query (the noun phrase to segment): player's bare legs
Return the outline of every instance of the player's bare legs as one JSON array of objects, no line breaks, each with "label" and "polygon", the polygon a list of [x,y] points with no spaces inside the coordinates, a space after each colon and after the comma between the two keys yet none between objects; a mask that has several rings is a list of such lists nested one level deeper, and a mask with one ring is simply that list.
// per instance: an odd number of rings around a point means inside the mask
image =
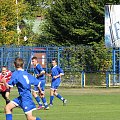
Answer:
[{"label": "player's bare legs", "polygon": [[7,92],[6,93],[6,98],[9,99],[9,94],[11,93]]},{"label": "player's bare legs", "polygon": [[53,96],[54,94],[54,90],[52,89],[50,89],[50,96]]},{"label": "player's bare legs", "polygon": [[5,106],[6,119],[7,120],[12,120],[12,109],[16,107],[16,105],[11,102],[9,103]]},{"label": "player's bare legs", "polygon": [[[5,108],[6,118],[6,120],[12,120],[12,109],[16,107],[18,107],[13,103],[11,102],[7,104]],[[35,117],[32,115],[32,111],[31,111],[27,113],[26,116],[27,120],[42,120],[39,118]]]},{"label": "player's bare legs", "polygon": [[32,91],[32,94],[34,97],[35,98],[38,96],[36,92]]},{"label": "player's bare legs", "polygon": [[36,100],[39,106],[38,105],[38,109],[42,109],[42,104],[40,100],[40,98],[37,93],[38,92],[32,91],[32,94]]},{"label": "player's bare legs", "polygon": [[61,100],[62,102],[63,100],[63,105],[66,105],[67,101],[67,100],[63,98],[60,94],[57,93],[57,90],[51,89],[50,90],[50,106],[54,105],[53,104],[53,102],[54,96],[55,96]]},{"label": "player's bare legs", "polygon": [[10,93],[11,92],[6,92],[5,96],[6,98],[6,103],[7,105],[10,101],[9,97]]},{"label": "player's bare legs", "polygon": [[31,111],[27,113],[26,116],[27,120],[42,120],[39,118],[37,118],[32,115],[32,111]]},{"label": "player's bare legs", "polygon": [[[41,93],[35,92],[37,91],[33,91],[32,93],[38,104],[39,104],[38,109],[39,110],[43,108],[44,107],[45,110],[49,110],[49,108],[46,100],[44,91],[39,92]],[[44,105],[45,106],[42,106],[42,104],[40,100],[40,97],[42,101]],[[39,96],[37,95],[39,94]]]},{"label": "player's bare legs", "polygon": [[11,93],[7,92],[2,92],[2,96],[5,100],[6,101],[6,105],[10,102],[9,98],[9,94]]},{"label": "player's bare legs", "polygon": [[40,94],[39,92],[39,95],[45,107],[44,109],[46,110],[50,110],[49,109],[45,96],[45,92],[43,91],[42,90]]},{"label": "player's bare legs", "polygon": [[52,89],[50,89],[50,101],[49,105],[52,106],[53,106],[54,93],[54,90]]},{"label": "player's bare legs", "polygon": [[12,109],[16,107],[16,105],[11,102],[9,103],[5,106],[5,113],[7,114],[11,114],[12,113]]}]

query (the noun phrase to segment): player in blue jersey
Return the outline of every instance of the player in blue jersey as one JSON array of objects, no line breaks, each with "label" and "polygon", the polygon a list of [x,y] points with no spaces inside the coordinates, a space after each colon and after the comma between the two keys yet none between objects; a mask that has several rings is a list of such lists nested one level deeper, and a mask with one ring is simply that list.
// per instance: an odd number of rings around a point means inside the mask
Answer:
[{"label": "player in blue jersey", "polygon": [[[23,66],[24,62],[22,58],[16,58],[14,62],[14,63],[16,70],[17,71],[14,71],[9,82],[7,84],[5,80],[1,81],[8,87],[6,88],[13,87],[15,84],[17,88],[19,93],[19,97],[16,98],[12,101],[6,105],[5,110],[6,116],[6,120],[12,120],[12,109],[13,109],[19,106],[20,107],[22,108],[26,116],[27,120],[41,120],[40,118],[36,117],[35,118],[32,114],[32,111],[36,109],[36,107],[32,99],[31,89],[31,85],[37,86],[39,86],[40,82],[33,76],[26,71],[23,70]],[[40,92],[42,90],[38,87],[39,89]]]},{"label": "player in blue jersey", "polygon": [[62,101],[63,101],[63,105],[66,105],[67,101],[66,99],[61,96],[61,95],[57,93],[57,89],[59,86],[61,82],[61,76],[65,74],[64,73],[62,69],[58,66],[57,67],[57,63],[56,59],[52,59],[52,66],[53,66],[51,70],[51,74],[49,74],[47,75],[52,77],[51,85],[50,94],[50,104],[48,105],[52,106],[53,104],[54,95]]},{"label": "player in blue jersey", "polygon": [[39,99],[39,96],[37,95],[38,89],[35,85],[33,91],[34,92],[32,92],[34,97],[39,105],[38,109],[42,109],[42,104],[40,100],[41,97],[41,99],[44,105],[46,110],[50,109],[49,108],[45,97],[45,82],[46,84],[45,75],[44,76],[45,72],[41,65],[38,63],[38,58],[37,57],[33,57],[32,59],[32,63],[34,67],[34,72],[36,76],[36,78],[42,83],[40,85],[41,91],[40,95],[39,93],[40,97]]}]

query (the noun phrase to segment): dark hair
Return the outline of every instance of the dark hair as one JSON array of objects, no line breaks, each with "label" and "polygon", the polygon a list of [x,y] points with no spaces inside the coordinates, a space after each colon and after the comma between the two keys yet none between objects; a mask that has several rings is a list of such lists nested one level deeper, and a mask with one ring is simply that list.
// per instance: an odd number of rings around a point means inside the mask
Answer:
[{"label": "dark hair", "polygon": [[52,61],[56,61],[56,62],[58,61],[54,58],[53,57]]},{"label": "dark hair", "polygon": [[33,58],[32,56],[32,61],[33,59],[37,60],[38,59],[35,55]]},{"label": "dark hair", "polygon": [[16,68],[18,68],[22,67],[23,69],[24,62],[22,58],[15,58],[14,64]]}]

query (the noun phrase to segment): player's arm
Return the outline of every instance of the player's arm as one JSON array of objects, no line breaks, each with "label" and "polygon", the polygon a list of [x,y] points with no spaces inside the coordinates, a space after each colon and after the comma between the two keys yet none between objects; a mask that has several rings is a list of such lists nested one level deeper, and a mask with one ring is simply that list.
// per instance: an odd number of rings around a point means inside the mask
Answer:
[{"label": "player's arm", "polygon": [[9,88],[9,87],[7,83],[5,78],[4,77],[1,79],[1,83],[2,81],[3,83],[6,87],[8,90]]},{"label": "player's arm", "polygon": [[18,83],[18,81],[17,77],[15,73],[13,73],[9,82],[8,81],[7,83],[5,78],[3,79],[2,80],[2,81],[7,88],[11,88],[12,87],[16,84]]},{"label": "player's arm", "polygon": [[64,73],[61,73],[57,75],[52,78],[56,78],[55,79],[60,77],[64,75]]},{"label": "player's arm", "polygon": [[[38,87],[39,93],[38,91],[39,95],[43,95],[44,94],[40,87],[40,85],[38,85]],[[40,84],[41,84],[41,83],[40,82]]]},{"label": "player's arm", "polygon": [[4,85],[5,84],[1,82],[0,85]]},{"label": "player's arm", "polygon": [[60,77],[64,75],[64,73],[62,69],[60,68],[57,69],[58,71],[60,73],[52,78],[56,78],[55,79]]},{"label": "player's arm", "polygon": [[1,72],[0,74],[0,85],[4,85],[4,84],[1,80]]},{"label": "player's arm", "polygon": [[38,87],[39,93],[38,91],[39,95],[42,94],[42,91],[40,87],[41,82],[36,78],[33,76],[32,75],[33,79],[32,77],[33,81],[32,85],[33,83],[33,85]]},{"label": "player's arm", "polygon": [[49,77],[53,76],[52,75],[50,72],[50,74],[48,73],[44,74]]},{"label": "player's arm", "polygon": [[45,74],[45,73],[44,69],[42,72],[41,70],[41,73],[36,75],[37,78]]}]

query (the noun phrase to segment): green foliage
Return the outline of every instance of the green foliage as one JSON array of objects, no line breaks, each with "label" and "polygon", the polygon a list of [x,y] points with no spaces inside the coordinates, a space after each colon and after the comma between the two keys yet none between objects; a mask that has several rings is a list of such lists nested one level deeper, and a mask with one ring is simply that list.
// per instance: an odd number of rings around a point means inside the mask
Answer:
[{"label": "green foliage", "polygon": [[81,70],[90,71],[106,71],[111,69],[112,59],[112,53],[106,48],[105,47],[104,42],[102,41],[98,43],[95,42],[91,44],[93,45],[86,46],[80,45],[79,45],[65,48],[63,54],[62,52],[63,59],[61,61],[63,67],[66,72],[68,70],[73,71],[83,71]]},{"label": "green foliage", "polygon": [[[89,67],[93,69],[94,70],[99,70],[103,71],[110,70],[111,69],[112,61],[112,53],[110,53],[109,49],[106,48],[103,41],[100,41],[98,44],[94,42],[92,46],[92,52],[89,53],[92,54],[92,55],[88,57],[87,61],[89,62],[92,61],[91,65],[90,63],[89,66]],[[91,66],[93,63],[93,67]]]},{"label": "green foliage", "polygon": [[[81,0],[31,0],[1,0],[0,5],[1,16],[0,17],[0,45],[9,45],[14,43],[15,44],[23,45],[42,44],[66,45],[88,44],[92,42],[98,42],[102,40],[103,40],[104,34],[104,5],[107,4],[119,4],[120,2],[117,0],[100,0],[102,1],[86,0],[83,1]],[[35,20],[37,16],[45,18],[45,21],[41,28],[40,26],[39,35],[38,33],[34,33],[32,29],[34,24],[34,20]],[[21,30],[22,31],[17,31],[17,26],[18,24]],[[24,36],[27,36],[27,41],[24,41]],[[24,21],[28,20],[30,24],[29,24]]]},{"label": "green foliage", "polygon": [[0,23],[0,44],[3,44],[9,41],[11,43],[13,42],[15,37],[16,33],[14,30],[16,18],[15,17],[13,18],[12,16],[16,16],[16,13],[15,8],[16,8],[15,4],[12,3],[16,2],[12,0],[12,1],[7,0],[9,1],[7,1],[1,0],[0,5],[1,6],[0,9],[1,13],[0,20],[1,25]]},{"label": "green foliage", "polygon": [[[34,45],[39,42],[38,41],[39,35],[33,32],[33,29],[34,21],[38,15],[37,11],[40,12],[39,15],[42,14],[39,10],[40,7],[32,7],[32,4],[31,4],[25,0],[1,0],[0,5],[1,6],[0,9],[1,13],[0,20],[0,45],[9,45],[13,44],[18,45]],[[24,38],[26,35],[27,39],[25,41]]]},{"label": "green foliage", "polygon": [[34,14],[35,18],[37,16],[41,16],[43,17],[48,13],[48,9],[52,6],[50,5],[53,4],[53,0],[26,0],[24,1],[28,2],[30,6],[30,10],[33,16]]},{"label": "green foliage", "polygon": [[1,25],[0,23],[0,44],[3,45],[17,44],[21,44],[21,42],[20,38],[22,33],[21,32],[19,28],[18,30],[18,24],[19,26],[24,17],[27,13],[26,11],[27,9],[27,4],[23,4],[23,0],[22,0],[18,2],[15,0],[1,0],[0,5],[1,6],[0,9],[1,13],[0,20]]},{"label": "green foliage", "polygon": [[49,39],[51,40],[55,40],[56,42],[56,44],[62,44],[60,45],[67,44],[65,45],[74,44],[87,44],[94,41],[97,42],[98,42],[103,38],[104,34],[104,6],[103,6],[100,4],[98,4],[102,2],[94,2],[91,0],[89,3],[89,0],[82,1],[78,0],[63,0],[59,1],[57,0],[53,6],[52,4],[51,10],[50,8],[46,18],[48,23],[47,22],[46,29],[47,33],[48,31]]}]

